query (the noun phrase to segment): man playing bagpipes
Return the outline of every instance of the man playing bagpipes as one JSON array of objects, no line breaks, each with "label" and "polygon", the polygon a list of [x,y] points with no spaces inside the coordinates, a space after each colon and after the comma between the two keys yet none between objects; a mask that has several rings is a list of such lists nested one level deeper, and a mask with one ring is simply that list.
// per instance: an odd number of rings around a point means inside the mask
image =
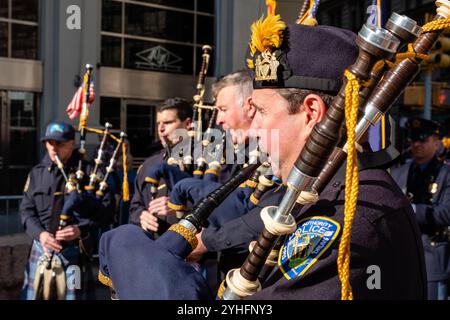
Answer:
[{"label": "man playing bagpipes", "polygon": [[[68,179],[72,181],[73,175],[79,166],[80,154],[75,148],[75,130],[71,125],[64,122],[55,121],[48,125],[44,136],[41,140],[45,145],[47,152],[40,164],[34,167],[29,174],[24,190],[24,196],[20,206],[20,211],[24,228],[33,241],[25,273],[25,279],[23,287],[23,299],[65,299],[69,300],[78,299],[94,299],[94,281],[90,264],[90,248],[94,245],[91,241],[98,227],[105,226],[113,222],[114,203],[111,199],[111,194],[107,192],[100,198],[73,190],[69,193],[65,186]],[[80,272],[64,274],[69,267],[77,267]],[[90,178],[86,175],[84,181]],[[82,181],[77,182],[84,185]]]},{"label": "man playing bagpipes", "polygon": [[135,180],[135,191],[130,206],[130,222],[141,227],[147,231],[156,232],[160,224],[162,225],[160,229],[162,234],[168,227],[168,222],[157,218],[157,216],[166,217],[170,220],[174,217],[175,211],[167,207],[167,187],[162,190],[158,193],[158,197],[153,197],[148,175],[151,169],[156,166],[165,163],[170,156],[170,150],[177,142],[174,134],[177,129],[183,129],[187,130],[191,124],[192,118],[192,105],[186,100],[179,98],[169,98],[159,108],[157,112],[158,137],[165,148],[156,154],[151,156],[145,160],[138,170],[137,176]]},{"label": "man playing bagpipes", "polygon": [[[234,286],[249,265],[247,260],[241,269],[229,274],[222,298],[238,297],[256,299],[339,299],[342,292],[353,291],[355,298],[362,299],[422,298],[425,293],[423,255],[417,228],[411,209],[398,187],[386,171],[377,168],[343,166],[317,195],[310,186],[315,176],[312,169],[320,162],[315,156],[323,149],[327,149],[323,136],[317,137],[317,132],[331,139],[338,137],[341,121],[333,119],[338,127],[327,126],[330,122],[327,111],[339,104],[343,108],[344,102],[341,87],[350,82],[342,79],[344,74],[357,71],[353,68],[358,52],[354,34],[346,30],[327,26],[286,25],[280,20],[256,22],[250,46],[252,51],[246,63],[253,75],[255,89],[250,102],[258,109],[253,124],[256,129],[279,130],[280,139],[278,160],[281,178],[289,187],[287,195],[303,188],[316,199],[284,198],[278,207],[265,208],[262,213],[265,224],[265,231],[282,239],[275,261],[274,270],[260,288],[248,286],[241,292],[237,292]],[[279,28],[279,42],[273,41],[271,47],[258,44],[257,28],[270,23],[276,24]],[[345,175],[350,170],[359,181],[359,192],[350,191]],[[367,285],[372,266],[381,270],[381,283]],[[295,207],[286,218],[278,214],[291,201],[303,204]],[[350,222],[347,211],[351,200],[355,200],[353,228],[346,229]],[[270,151],[271,139],[261,138],[262,149]],[[342,255],[343,240],[351,242],[346,255]],[[244,276],[252,284],[256,276]],[[347,268],[339,264],[351,261]],[[345,117],[349,117],[346,104]],[[264,66],[271,66],[268,72]],[[343,98],[337,102],[336,96]],[[358,198],[349,199],[350,195]]]},{"label": "man playing bagpipes", "polygon": [[[284,193],[284,189],[267,180],[269,186],[265,186],[260,199],[252,203],[249,198],[254,192],[259,182],[257,177],[256,181],[248,181],[237,189],[222,203],[214,210],[209,220],[210,226],[204,229],[202,233],[197,235],[199,244],[188,260],[193,262],[200,261],[206,253],[219,253],[218,266],[218,271],[222,273],[220,279],[231,268],[241,265],[248,253],[248,244],[262,229],[263,225],[258,213],[262,206],[277,204]],[[212,88],[218,111],[216,124],[229,131],[234,144],[240,146],[238,158],[249,160],[250,149],[256,146],[256,142],[250,143],[251,124],[255,115],[256,109],[250,103],[253,87],[252,80],[246,71],[238,71],[225,76],[213,84]],[[169,207],[176,209],[180,204],[174,205],[175,200],[180,200],[180,194],[176,193],[183,191],[183,197],[192,198],[194,204],[205,197],[221,184],[207,183],[204,179],[197,182],[188,179],[181,181],[175,185],[170,197]],[[243,168],[243,164],[236,161],[231,170],[231,177]],[[228,144],[227,151],[231,151]]]}]

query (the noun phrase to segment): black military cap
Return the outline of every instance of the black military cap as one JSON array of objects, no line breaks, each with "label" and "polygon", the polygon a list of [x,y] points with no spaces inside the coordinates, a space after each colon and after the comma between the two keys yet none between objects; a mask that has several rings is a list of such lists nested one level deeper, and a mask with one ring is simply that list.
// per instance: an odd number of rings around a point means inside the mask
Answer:
[{"label": "black military cap", "polygon": [[41,138],[42,143],[43,142],[49,140],[61,141],[65,141],[74,140],[75,138],[75,129],[69,124],[62,121],[53,121],[47,125],[45,136]]},{"label": "black military cap", "polygon": [[252,25],[252,34],[246,64],[254,81],[254,88],[298,88],[337,93],[342,84],[344,70],[357,60],[358,48],[355,41],[356,35],[351,31],[329,26],[311,26],[295,24],[286,25],[276,16],[269,16],[264,21],[260,20]]},{"label": "black military cap", "polygon": [[421,118],[414,118],[409,121],[408,126],[408,138],[414,141],[419,141],[424,140],[431,135],[435,135],[439,137],[441,133],[440,128],[438,124],[432,121]]}]

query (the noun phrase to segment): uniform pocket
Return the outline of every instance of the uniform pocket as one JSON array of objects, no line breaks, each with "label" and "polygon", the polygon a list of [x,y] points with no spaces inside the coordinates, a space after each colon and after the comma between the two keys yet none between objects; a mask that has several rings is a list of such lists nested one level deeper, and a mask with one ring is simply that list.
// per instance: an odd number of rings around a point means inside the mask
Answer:
[{"label": "uniform pocket", "polygon": [[33,197],[35,201],[36,207],[38,213],[49,210],[51,203],[52,198],[48,193],[40,191],[39,191],[35,193],[34,193]]}]

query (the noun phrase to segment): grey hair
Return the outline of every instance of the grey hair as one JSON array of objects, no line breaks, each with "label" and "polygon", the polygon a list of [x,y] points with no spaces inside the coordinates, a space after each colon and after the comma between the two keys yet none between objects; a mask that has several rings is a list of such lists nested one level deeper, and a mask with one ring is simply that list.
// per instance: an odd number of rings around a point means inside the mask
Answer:
[{"label": "grey hair", "polygon": [[303,103],[306,96],[310,94],[315,94],[319,96],[323,101],[328,108],[335,96],[322,92],[296,88],[287,88],[283,89],[277,89],[277,91],[284,99],[288,101],[288,114],[295,114],[297,113],[302,109],[298,107]]},{"label": "grey hair", "polygon": [[235,86],[237,95],[236,98],[238,105],[243,106],[245,99],[252,94],[253,90],[253,82],[251,78],[245,70],[241,70],[236,72],[229,74],[225,76],[212,85],[212,89],[214,97],[216,98],[220,91],[225,88],[231,86]]}]

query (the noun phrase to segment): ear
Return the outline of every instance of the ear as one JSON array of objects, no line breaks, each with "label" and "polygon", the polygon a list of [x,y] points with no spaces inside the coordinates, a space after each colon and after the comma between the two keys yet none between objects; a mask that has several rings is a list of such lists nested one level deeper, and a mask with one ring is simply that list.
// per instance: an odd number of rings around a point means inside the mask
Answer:
[{"label": "ear", "polygon": [[250,103],[251,99],[251,95],[245,98],[243,107],[244,111],[244,115],[251,121],[255,116],[256,112],[256,108]]},{"label": "ear", "polygon": [[190,127],[192,123],[192,119],[190,118],[188,118],[183,121],[183,122],[186,128],[189,128]]},{"label": "ear", "polygon": [[309,94],[304,98],[303,105],[303,111],[305,111],[306,117],[306,129],[311,132],[315,125],[320,122],[324,118],[326,111],[326,106],[321,97],[315,94]]}]

